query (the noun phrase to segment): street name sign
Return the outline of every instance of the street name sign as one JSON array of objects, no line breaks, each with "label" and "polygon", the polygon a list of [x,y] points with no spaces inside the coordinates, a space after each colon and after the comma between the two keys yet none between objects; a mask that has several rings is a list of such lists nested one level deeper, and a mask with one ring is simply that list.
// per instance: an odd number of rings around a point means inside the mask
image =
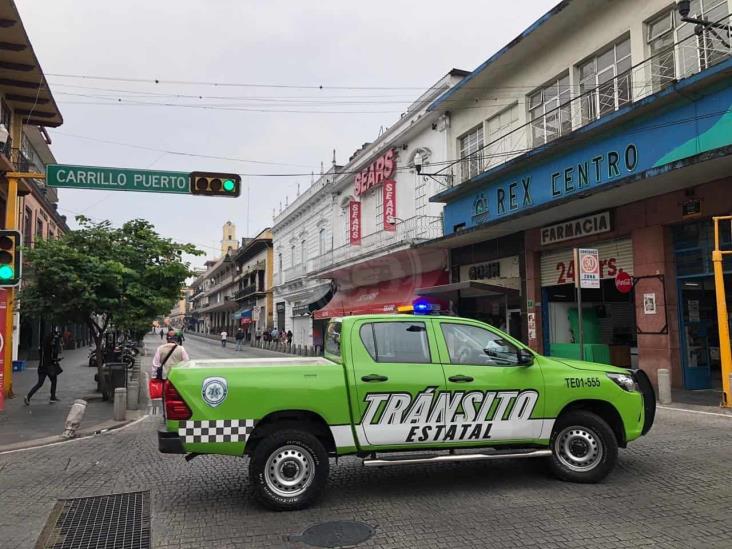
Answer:
[{"label": "street name sign", "polygon": [[46,166],[46,183],[51,187],[116,191],[129,191],[163,193],[190,194],[190,172],[180,172],[158,171],[74,165],[52,164]]}]

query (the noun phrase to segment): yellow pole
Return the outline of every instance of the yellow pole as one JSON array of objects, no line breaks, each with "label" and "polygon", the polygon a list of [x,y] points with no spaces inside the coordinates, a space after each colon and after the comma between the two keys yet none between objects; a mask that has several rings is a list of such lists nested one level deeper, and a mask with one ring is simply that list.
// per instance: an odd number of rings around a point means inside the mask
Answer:
[{"label": "yellow pole", "polygon": [[719,336],[722,382],[723,386],[722,407],[732,407],[732,396],[730,384],[730,376],[732,372],[732,352],[730,346],[730,337],[723,269],[723,260],[726,253],[720,250],[719,233],[719,222],[724,220],[732,222],[732,217],[714,217],[714,226],[715,247],[712,256],[715,280]]},{"label": "yellow pole", "polygon": [[[14,322],[14,311],[15,289],[11,287],[6,288],[8,301],[6,312],[6,332],[5,345],[3,350],[4,356],[4,385],[3,389],[6,397],[10,398],[14,397],[12,381],[12,356],[14,341],[13,337],[14,331],[13,320]],[[17,223],[18,183],[18,179],[7,173],[8,187],[7,200],[5,218],[5,228],[8,230],[16,230]]]},{"label": "yellow pole", "polygon": [[[14,344],[14,320],[15,288],[10,287],[6,288],[8,301],[6,312],[6,328],[7,332],[5,340],[5,346],[3,350],[5,362],[4,363],[4,386],[2,389],[7,397],[11,398],[14,396],[12,384],[12,355]],[[5,176],[8,182],[7,200],[5,218],[5,230],[17,230],[18,198],[18,180],[22,178],[45,179],[45,174],[33,172],[6,172]]]}]

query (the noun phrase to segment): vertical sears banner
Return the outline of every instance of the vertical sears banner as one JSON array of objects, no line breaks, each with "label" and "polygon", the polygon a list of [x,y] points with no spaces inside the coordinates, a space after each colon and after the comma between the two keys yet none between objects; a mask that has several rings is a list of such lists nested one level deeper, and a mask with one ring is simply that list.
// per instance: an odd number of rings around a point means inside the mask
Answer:
[{"label": "vertical sears banner", "polygon": [[396,231],[396,224],[395,220],[396,214],[396,181],[392,179],[388,179],[383,182],[383,218],[384,230],[392,232]]},{"label": "vertical sears banner", "polygon": [[350,245],[356,246],[361,244],[361,203],[352,199],[349,203],[349,225]]}]

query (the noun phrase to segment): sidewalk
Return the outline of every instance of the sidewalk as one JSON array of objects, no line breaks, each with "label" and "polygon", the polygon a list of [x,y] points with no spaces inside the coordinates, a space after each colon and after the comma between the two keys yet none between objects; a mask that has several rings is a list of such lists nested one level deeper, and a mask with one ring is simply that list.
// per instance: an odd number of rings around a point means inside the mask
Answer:
[{"label": "sidewalk", "polygon": [[73,350],[66,350],[61,364],[64,371],[59,375],[57,385],[57,396],[62,402],[50,404],[50,381],[46,379],[45,384],[36,392],[29,406],[24,405],[23,398],[37,381],[37,361],[29,361],[25,371],[13,373],[13,383],[15,398],[5,400],[5,411],[0,413],[0,450],[32,445],[32,441],[52,437],[57,438],[63,431],[66,417],[75,399],[83,399],[87,401],[86,412],[79,428],[79,432],[112,426],[113,402],[102,402],[100,394],[96,392],[96,383],[93,378],[97,370],[88,366],[88,346]]}]

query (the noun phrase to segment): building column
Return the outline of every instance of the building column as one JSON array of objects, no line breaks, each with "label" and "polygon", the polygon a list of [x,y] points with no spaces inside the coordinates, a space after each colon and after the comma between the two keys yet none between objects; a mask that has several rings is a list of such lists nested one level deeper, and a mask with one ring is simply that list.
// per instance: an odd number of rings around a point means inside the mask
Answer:
[{"label": "building column", "polygon": [[[525,277],[525,286],[522,290],[523,294],[523,300],[526,307],[526,327],[527,333],[526,340],[529,346],[534,350],[542,354],[547,352],[543,348],[542,301],[541,278],[541,253],[527,249],[524,253]],[[532,313],[533,315],[533,323],[535,327],[535,334],[531,334]],[[529,302],[533,302],[533,307],[528,306]]]},{"label": "building column", "polygon": [[[636,322],[638,329],[638,344],[639,368],[644,370],[649,376],[652,382],[657,385],[658,369],[670,369],[673,384],[676,388],[683,385],[679,351],[675,271],[673,263],[669,230],[659,225],[648,227],[634,229],[632,233],[635,286],[635,300]],[[655,298],[655,313],[648,310]],[[663,275],[663,282],[658,276]],[[665,333],[661,333],[666,325]]]}]

